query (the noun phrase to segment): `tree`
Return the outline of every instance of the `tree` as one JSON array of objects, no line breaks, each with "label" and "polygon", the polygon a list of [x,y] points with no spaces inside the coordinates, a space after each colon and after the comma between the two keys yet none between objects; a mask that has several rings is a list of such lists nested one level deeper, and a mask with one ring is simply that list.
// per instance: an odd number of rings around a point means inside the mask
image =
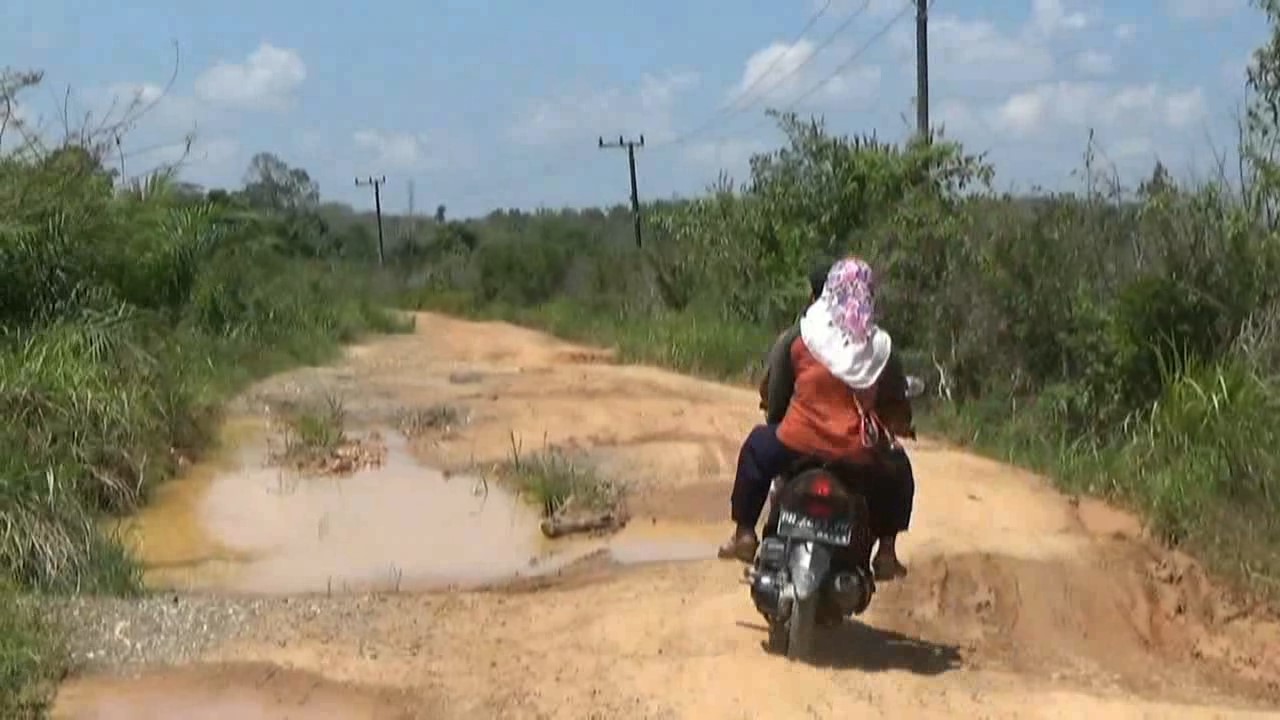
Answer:
[{"label": "tree", "polygon": [[1145,197],[1154,197],[1175,189],[1175,184],[1169,172],[1162,162],[1157,161],[1155,165],[1151,176],[1140,184],[1138,190],[1139,195]]},{"label": "tree", "polygon": [[243,194],[251,207],[281,212],[298,212],[313,211],[319,203],[319,188],[304,169],[291,167],[273,153],[258,153],[252,159],[244,180]]},{"label": "tree", "polygon": [[436,223],[443,224],[446,220],[446,206],[442,204],[439,204],[435,212],[435,219]]},{"label": "tree", "polygon": [[1254,4],[1266,14],[1270,27],[1270,35],[1265,44],[1255,50],[1247,70],[1247,85],[1251,93],[1246,113],[1242,151],[1248,165],[1248,177],[1245,182],[1246,200],[1255,213],[1274,227],[1280,220],[1280,209],[1275,200],[1280,189],[1280,0],[1252,0]]}]

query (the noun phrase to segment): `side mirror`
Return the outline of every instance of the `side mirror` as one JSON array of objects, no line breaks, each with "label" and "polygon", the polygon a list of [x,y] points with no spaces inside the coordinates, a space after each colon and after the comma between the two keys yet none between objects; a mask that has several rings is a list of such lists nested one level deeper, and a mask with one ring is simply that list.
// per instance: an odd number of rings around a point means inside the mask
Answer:
[{"label": "side mirror", "polygon": [[907,398],[913,399],[924,394],[925,388],[925,384],[923,380],[918,377],[911,375],[906,375],[906,394]]}]

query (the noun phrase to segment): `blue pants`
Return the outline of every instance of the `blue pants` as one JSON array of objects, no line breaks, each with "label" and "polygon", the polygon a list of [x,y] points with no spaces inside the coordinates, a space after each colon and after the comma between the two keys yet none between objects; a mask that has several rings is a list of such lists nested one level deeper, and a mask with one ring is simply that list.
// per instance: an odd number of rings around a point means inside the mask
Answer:
[{"label": "blue pants", "polygon": [[[731,519],[741,527],[755,527],[763,510],[772,480],[803,456],[782,443],[777,436],[777,425],[762,425],[755,426],[748,435],[740,451],[731,500]],[[868,472],[879,476],[867,484],[867,500],[873,534],[878,538],[895,535],[908,529],[913,506],[915,484],[912,467],[904,450],[899,449],[882,462],[868,467]]]},{"label": "blue pants", "polygon": [[755,527],[764,508],[772,480],[800,458],[799,454],[794,452],[777,438],[777,425],[756,425],[748,435],[740,451],[731,500],[732,520],[741,527]]}]

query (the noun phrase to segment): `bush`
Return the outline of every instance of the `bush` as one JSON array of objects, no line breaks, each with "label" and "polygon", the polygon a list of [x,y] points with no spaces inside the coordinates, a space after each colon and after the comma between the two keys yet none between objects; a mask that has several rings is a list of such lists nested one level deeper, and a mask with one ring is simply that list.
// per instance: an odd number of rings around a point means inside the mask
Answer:
[{"label": "bush", "polygon": [[[179,457],[197,454],[211,438],[221,403],[248,379],[295,362],[315,362],[366,331],[399,329],[403,324],[382,307],[368,266],[320,258],[306,233],[320,227],[298,209],[247,208],[223,194],[211,201],[184,191],[165,173],[120,188],[101,162],[101,144],[90,137],[49,152],[33,143],[0,158],[0,409],[8,420],[0,430],[0,709],[35,714],[47,695],[45,681],[57,675],[60,655],[48,648],[47,629],[16,594],[32,591],[134,592],[138,590],[139,570],[118,543],[97,531],[99,516],[133,511],[157,484],[174,474]],[[39,77],[0,74],[0,95],[10,96]],[[305,173],[288,175],[306,186]]]}]

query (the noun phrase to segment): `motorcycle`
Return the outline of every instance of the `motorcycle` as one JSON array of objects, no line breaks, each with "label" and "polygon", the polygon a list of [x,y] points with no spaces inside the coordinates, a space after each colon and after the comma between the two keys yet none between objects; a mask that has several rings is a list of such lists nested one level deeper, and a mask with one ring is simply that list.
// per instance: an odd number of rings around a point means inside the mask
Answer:
[{"label": "motorcycle", "polygon": [[[754,605],[768,623],[767,651],[801,661],[811,655],[816,627],[837,625],[848,618],[865,612],[876,590],[870,564],[873,542],[864,485],[866,476],[855,466],[804,457],[774,481],[770,494],[770,513],[754,563],[745,573]],[[925,385],[918,377],[907,377],[907,397],[921,396]]]}]

